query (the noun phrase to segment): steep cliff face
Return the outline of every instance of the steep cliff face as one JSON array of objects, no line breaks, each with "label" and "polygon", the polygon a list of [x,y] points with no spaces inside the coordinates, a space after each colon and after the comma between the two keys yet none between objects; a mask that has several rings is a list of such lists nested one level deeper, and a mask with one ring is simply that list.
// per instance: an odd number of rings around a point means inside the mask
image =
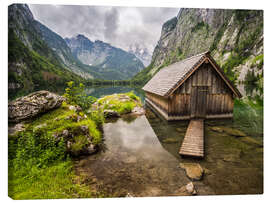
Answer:
[{"label": "steep cliff face", "polygon": [[250,81],[257,81],[262,88],[263,74],[263,11],[243,10],[206,9],[194,9],[186,8],[180,10],[176,17],[166,22],[162,27],[161,36],[154,50],[151,64],[142,72],[136,75],[135,79],[140,80],[142,77],[146,82],[161,68],[169,64],[199,53],[210,50],[211,54],[229,77],[232,80],[237,84],[241,82]]},{"label": "steep cliff face", "polygon": [[130,78],[143,69],[144,67],[143,63],[133,54],[125,51],[119,48],[114,47],[109,44],[99,40],[93,42],[83,35],[81,34],[71,38],[65,38],[66,42],[70,48],[74,57],[75,57],[85,65],[93,66],[95,68],[94,70],[102,75],[104,79],[111,79],[115,80],[128,79]]}]

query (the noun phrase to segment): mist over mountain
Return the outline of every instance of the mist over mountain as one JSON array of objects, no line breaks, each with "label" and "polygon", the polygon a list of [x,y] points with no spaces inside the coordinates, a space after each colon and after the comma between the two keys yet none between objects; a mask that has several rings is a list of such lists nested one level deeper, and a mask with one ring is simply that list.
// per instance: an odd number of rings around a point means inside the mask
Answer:
[{"label": "mist over mountain", "polygon": [[144,66],[148,66],[150,64],[152,56],[151,55],[148,49],[137,43],[135,43],[131,45],[130,44],[128,52],[133,54],[143,62]]}]

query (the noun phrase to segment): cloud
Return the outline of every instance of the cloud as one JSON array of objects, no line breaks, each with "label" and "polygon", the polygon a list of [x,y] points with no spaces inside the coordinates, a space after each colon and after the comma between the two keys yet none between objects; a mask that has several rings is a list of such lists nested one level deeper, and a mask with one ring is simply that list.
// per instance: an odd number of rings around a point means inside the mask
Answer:
[{"label": "cloud", "polygon": [[118,27],[119,19],[119,14],[117,9],[116,8],[112,8],[107,12],[105,14],[105,19],[104,23],[105,29],[104,35],[107,40],[112,40],[116,38],[116,32]]},{"label": "cloud", "polygon": [[114,46],[127,50],[130,44],[137,43],[145,47],[152,52],[160,36],[162,24],[178,14],[179,8],[159,8],[129,7],[92,6],[59,5],[44,5],[30,4],[29,6],[35,18],[63,37],[71,37],[79,34],[83,34],[91,40],[101,40],[111,44]]}]

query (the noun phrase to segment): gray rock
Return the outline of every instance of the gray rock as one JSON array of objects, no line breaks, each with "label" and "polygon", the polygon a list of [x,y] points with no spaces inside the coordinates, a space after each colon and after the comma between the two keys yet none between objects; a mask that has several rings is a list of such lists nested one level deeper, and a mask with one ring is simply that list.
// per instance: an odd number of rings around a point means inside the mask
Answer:
[{"label": "gray rock", "polygon": [[78,115],[77,118],[77,122],[80,122],[83,118],[83,117]]},{"label": "gray rock", "polygon": [[66,130],[63,130],[62,134],[65,138],[66,137],[69,135],[69,131],[65,129]]},{"label": "gray rock", "polygon": [[23,123],[19,123],[17,124],[12,126],[8,126],[8,134],[11,135],[16,135],[16,133],[20,132],[25,130],[25,127]]},{"label": "gray rock", "polygon": [[133,113],[137,115],[144,115],[145,113],[145,112],[144,108],[136,106],[136,107],[133,108],[132,113]]},{"label": "gray rock", "polygon": [[82,111],[82,108],[79,106],[75,106],[76,109],[75,110],[77,113]]},{"label": "gray rock", "polygon": [[181,196],[185,196],[196,195],[197,193],[197,192],[193,183],[194,182],[192,182],[188,183],[187,185],[185,185],[178,189],[178,192],[177,190],[175,194],[172,195]]},{"label": "gray rock", "polygon": [[85,133],[88,133],[89,127],[85,125],[81,125],[83,126],[80,126],[81,130]]},{"label": "gray rock", "polygon": [[32,118],[42,113],[48,112],[50,110],[60,107],[64,99],[63,97],[48,91],[37,91],[39,92],[35,92],[23,97],[21,97],[11,102],[9,102],[8,107],[8,121],[18,123],[18,122]]},{"label": "gray rock", "polygon": [[97,146],[98,145],[95,145],[91,143],[91,145],[90,143],[88,147],[87,148],[87,154],[90,154],[88,155],[96,153],[98,149]]},{"label": "gray rock", "polygon": [[111,118],[120,117],[120,114],[119,116],[118,112],[111,110],[104,110],[103,113],[104,113],[104,117],[107,118]]},{"label": "gray rock", "polygon": [[185,186],[186,190],[188,193],[193,195],[197,194],[197,193],[194,186],[192,182],[189,183]]},{"label": "gray rock", "polygon": [[72,105],[70,105],[69,108],[69,110],[74,110],[75,112],[76,108],[76,107]]}]

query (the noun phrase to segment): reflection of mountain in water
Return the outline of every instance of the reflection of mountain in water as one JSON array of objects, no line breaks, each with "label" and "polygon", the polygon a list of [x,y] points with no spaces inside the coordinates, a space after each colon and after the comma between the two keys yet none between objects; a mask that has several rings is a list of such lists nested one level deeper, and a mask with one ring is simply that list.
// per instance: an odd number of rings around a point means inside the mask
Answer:
[{"label": "reflection of mountain in water", "polygon": [[134,91],[135,94],[141,98],[142,102],[144,102],[144,92],[139,88],[132,87],[126,86],[102,86],[96,87],[90,86],[92,87],[86,87],[85,90],[87,95],[93,96],[99,98],[104,96],[107,95],[115,94],[120,93],[124,93],[132,91]]}]

